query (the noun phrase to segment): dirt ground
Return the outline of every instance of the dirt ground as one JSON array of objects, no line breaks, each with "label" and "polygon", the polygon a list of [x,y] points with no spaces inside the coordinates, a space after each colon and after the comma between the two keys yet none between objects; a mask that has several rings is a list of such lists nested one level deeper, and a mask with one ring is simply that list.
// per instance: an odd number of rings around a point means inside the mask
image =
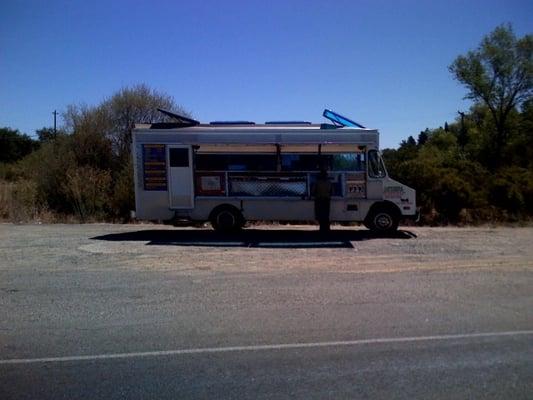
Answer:
[{"label": "dirt ground", "polygon": [[379,237],[362,228],[336,227],[329,236],[320,236],[313,226],[291,225],[277,226],[273,225],[255,226],[233,236],[222,236],[207,228],[178,228],[155,225],[124,225],[102,224],[72,225],[21,225],[1,224],[0,237],[6,258],[0,264],[32,263],[38,258],[41,263],[54,263],[75,257],[77,263],[90,265],[98,259],[99,265],[110,263],[115,268],[158,270],[186,274],[285,272],[304,270],[325,272],[366,273],[391,271],[502,268],[533,268],[533,228],[425,228],[409,227],[390,237]]}]

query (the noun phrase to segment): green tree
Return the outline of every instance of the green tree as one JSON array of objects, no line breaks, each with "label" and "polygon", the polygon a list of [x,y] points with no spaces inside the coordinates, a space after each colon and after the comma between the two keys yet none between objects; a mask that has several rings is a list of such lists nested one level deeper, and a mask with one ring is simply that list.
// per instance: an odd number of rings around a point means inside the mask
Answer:
[{"label": "green tree", "polygon": [[479,47],[475,50],[467,52],[467,54],[458,56],[449,68],[454,77],[467,88],[468,92],[466,98],[485,104],[489,110],[495,126],[495,143],[497,150],[506,144],[509,134],[507,123],[510,112],[533,95],[533,35],[526,35],[518,40],[510,25],[501,25],[488,35],[484,37]]},{"label": "green tree", "polygon": [[[50,128],[43,128],[36,131],[40,141],[33,141],[28,137],[8,128],[0,131],[0,139],[9,137],[9,145],[21,142],[33,142],[36,151],[16,152],[7,146],[8,140],[0,142],[0,151],[10,154],[9,161],[19,161],[8,164],[0,164],[0,178],[8,180],[18,190],[17,199],[23,199],[27,215],[35,215],[42,210],[46,212],[51,211],[57,216],[77,214],[81,222],[94,219],[127,220],[134,205],[133,170],[131,156],[131,133],[135,124],[168,121],[168,117],[158,112],[156,108],[162,108],[179,113],[186,114],[169,95],[151,89],[144,84],[122,89],[95,106],[79,105],[70,105],[64,114],[64,126],[56,133]],[[2,212],[2,205],[0,200],[0,215]]]},{"label": "green tree", "polygon": [[55,139],[60,135],[64,134],[65,133],[61,130],[54,130],[54,128],[50,127],[44,127],[42,128],[35,131],[35,132],[40,142],[47,142]]},{"label": "green tree", "polygon": [[37,148],[37,143],[32,138],[25,134],[20,133],[18,130],[4,127],[0,129],[0,162],[11,163],[21,159],[33,151]]},{"label": "green tree", "polygon": [[160,113],[157,108],[166,109],[186,116],[190,114],[177,105],[172,97],[165,93],[149,88],[145,83],[130,87],[124,87],[95,107],[89,107],[85,105],[71,105],[63,115],[67,128],[72,132],[92,132],[91,134],[103,135],[110,140],[113,152],[122,162],[126,162],[131,153],[131,133],[136,123],[151,123],[168,121],[168,117]]},{"label": "green tree", "polygon": [[419,147],[423,146],[427,141],[428,139],[428,135],[429,129],[426,128],[426,130],[420,132],[418,136],[418,142],[417,142]]},{"label": "green tree", "polygon": [[98,171],[110,172],[111,185],[103,185],[104,188],[112,188],[106,208],[101,205],[80,208],[80,198],[90,198],[81,196],[79,186],[69,192],[70,199],[77,199],[74,207],[80,216],[86,217],[93,213],[105,211],[110,216],[128,219],[130,210],[134,209],[133,180],[133,171],[131,159],[131,139],[132,131],[136,123],[152,123],[169,121],[168,117],[159,112],[157,108],[166,109],[182,115],[189,115],[184,109],[177,105],[171,96],[153,89],[143,84],[121,89],[98,105],[92,107],[84,105],[73,105],[69,106],[63,116],[68,130],[71,134],[72,150],[78,167],[91,167],[84,170],[91,172],[84,175],[71,175],[66,184],[77,185],[82,177],[90,176],[97,180],[107,175]]}]

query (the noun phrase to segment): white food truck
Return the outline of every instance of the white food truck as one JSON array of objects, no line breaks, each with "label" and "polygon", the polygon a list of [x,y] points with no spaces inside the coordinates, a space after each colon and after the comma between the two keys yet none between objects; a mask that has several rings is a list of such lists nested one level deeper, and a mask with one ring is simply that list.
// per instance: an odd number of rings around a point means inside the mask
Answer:
[{"label": "white food truck", "polygon": [[313,186],[321,169],[326,169],[332,185],[330,221],[361,221],[370,229],[383,232],[396,231],[400,219],[416,216],[416,201],[415,190],[389,178],[379,152],[379,133],[329,110],[325,110],[323,116],[329,119],[329,123],[315,124],[303,121],[274,121],[261,124],[245,121],[226,121],[204,124],[160,109],[176,122],[137,124],[133,132],[133,151],[136,218],[147,220],[187,219],[193,221],[210,221],[215,230],[232,231],[241,228],[246,221],[268,220],[285,221],[315,221]]}]

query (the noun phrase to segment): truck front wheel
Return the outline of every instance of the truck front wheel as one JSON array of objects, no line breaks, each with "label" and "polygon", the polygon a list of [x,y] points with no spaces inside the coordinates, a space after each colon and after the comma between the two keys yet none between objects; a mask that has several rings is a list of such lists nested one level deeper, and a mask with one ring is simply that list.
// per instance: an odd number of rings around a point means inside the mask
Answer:
[{"label": "truck front wheel", "polygon": [[391,207],[381,207],[371,210],[364,222],[364,225],[371,230],[377,233],[381,233],[386,234],[394,232],[397,230],[399,223],[399,217],[398,212]]}]

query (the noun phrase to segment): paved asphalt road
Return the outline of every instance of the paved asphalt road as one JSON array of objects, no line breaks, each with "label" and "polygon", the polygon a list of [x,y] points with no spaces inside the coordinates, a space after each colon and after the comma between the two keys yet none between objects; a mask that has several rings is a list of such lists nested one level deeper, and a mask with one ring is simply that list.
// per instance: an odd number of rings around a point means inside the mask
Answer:
[{"label": "paved asphalt road", "polygon": [[4,225],[0,226],[0,399],[51,399],[306,398],[384,398],[469,398],[532,399],[533,391],[533,228],[414,228],[389,238],[376,238],[364,230],[340,228],[324,239],[306,227],[261,227],[227,239],[203,229],[173,229],[143,225]]}]

